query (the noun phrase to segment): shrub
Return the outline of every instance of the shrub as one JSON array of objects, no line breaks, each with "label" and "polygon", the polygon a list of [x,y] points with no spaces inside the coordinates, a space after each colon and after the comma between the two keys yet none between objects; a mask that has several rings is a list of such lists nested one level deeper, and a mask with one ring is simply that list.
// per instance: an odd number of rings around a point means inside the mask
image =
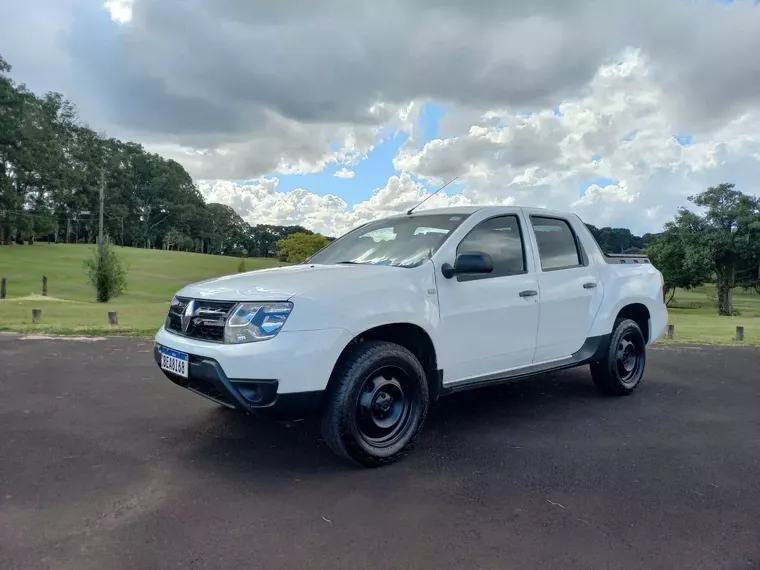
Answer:
[{"label": "shrub", "polygon": [[277,247],[279,259],[285,261],[292,263],[300,263],[328,245],[329,241],[323,236],[319,234],[310,234],[300,232],[291,234],[286,238],[278,241],[276,245]]},{"label": "shrub", "polygon": [[98,258],[97,247],[95,248],[93,257],[84,261],[88,277],[90,282],[99,294],[98,302],[107,302],[123,293],[127,286],[126,275],[126,271],[118,257],[113,247],[113,243],[109,237],[105,236],[103,244],[103,256],[100,271],[98,269]]}]

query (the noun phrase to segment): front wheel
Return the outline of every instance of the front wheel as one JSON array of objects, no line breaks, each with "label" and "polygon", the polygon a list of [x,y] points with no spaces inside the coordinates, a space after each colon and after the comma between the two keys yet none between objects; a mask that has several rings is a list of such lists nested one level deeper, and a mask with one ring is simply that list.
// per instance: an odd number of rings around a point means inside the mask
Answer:
[{"label": "front wheel", "polygon": [[603,359],[590,365],[591,376],[596,386],[604,395],[615,396],[629,395],[641,384],[643,377],[646,361],[646,341],[640,328],[636,322],[630,319],[619,319],[615,323],[607,353]]},{"label": "front wheel", "polygon": [[424,423],[427,414],[429,397],[425,372],[416,356],[402,346],[387,341],[366,341],[354,346],[338,366],[330,383],[321,417],[321,432],[327,444],[334,453],[365,467],[376,467],[392,463],[404,456],[414,443]]}]

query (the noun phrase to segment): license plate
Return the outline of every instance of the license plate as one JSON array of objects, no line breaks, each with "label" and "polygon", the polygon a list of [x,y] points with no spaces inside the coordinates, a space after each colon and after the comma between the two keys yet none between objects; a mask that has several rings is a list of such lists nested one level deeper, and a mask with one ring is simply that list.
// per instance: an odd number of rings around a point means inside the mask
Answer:
[{"label": "license plate", "polygon": [[178,375],[184,378],[188,378],[189,366],[189,355],[163,346],[159,348],[161,359],[160,367],[164,370]]}]

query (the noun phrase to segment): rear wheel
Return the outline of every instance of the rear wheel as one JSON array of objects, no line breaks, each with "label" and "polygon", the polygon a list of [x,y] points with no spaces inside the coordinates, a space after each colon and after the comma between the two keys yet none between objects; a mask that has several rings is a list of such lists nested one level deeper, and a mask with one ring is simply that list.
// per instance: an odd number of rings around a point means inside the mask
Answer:
[{"label": "rear wheel", "polygon": [[338,455],[366,467],[376,467],[392,463],[404,456],[414,443],[424,423],[427,414],[429,397],[425,372],[417,358],[406,348],[387,341],[367,341],[353,347],[337,368],[329,386],[321,416],[321,432],[330,449]]},{"label": "rear wheel", "polygon": [[610,340],[610,344],[605,358],[590,365],[591,375],[596,386],[603,394],[613,396],[629,395],[642,383],[646,360],[646,342],[643,334],[637,323],[630,319],[617,319]]}]

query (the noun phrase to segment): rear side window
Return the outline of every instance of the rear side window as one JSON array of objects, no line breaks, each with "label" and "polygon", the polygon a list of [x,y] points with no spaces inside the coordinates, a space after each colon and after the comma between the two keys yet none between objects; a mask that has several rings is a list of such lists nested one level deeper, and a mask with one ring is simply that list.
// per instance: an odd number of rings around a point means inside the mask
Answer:
[{"label": "rear side window", "polygon": [[498,277],[523,273],[525,269],[525,259],[521,231],[517,217],[513,215],[506,215],[489,219],[482,222],[470,231],[457,247],[457,253],[480,252],[489,254],[493,260],[494,268],[492,273],[485,275],[461,275],[457,278],[461,281]]},{"label": "rear side window", "polygon": [[561,219],[531,216],[531,220],[537,243],[542,270],[552,270],[576,267],[583,265],[575,235],[567,221]]}]

